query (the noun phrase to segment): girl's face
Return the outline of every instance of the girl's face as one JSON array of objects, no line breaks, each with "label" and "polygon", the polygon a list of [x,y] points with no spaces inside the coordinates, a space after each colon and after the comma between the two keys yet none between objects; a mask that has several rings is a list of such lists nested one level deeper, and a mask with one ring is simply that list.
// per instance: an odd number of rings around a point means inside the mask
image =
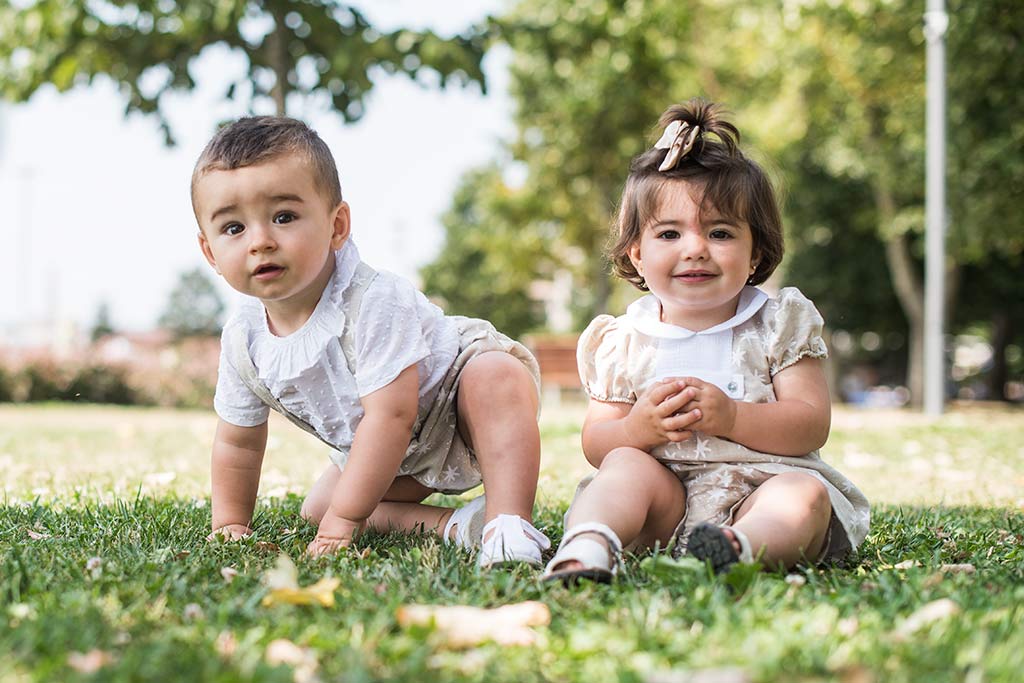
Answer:
[{"label": "girl's face", "polygon": [[726,220],[711,206],[702,214],[698,200],[700,188],[680,181],[665,185],[655,217],[643,228],[639,239],[630,248],[629,257],[649,289],[662,304],[661,321],[695,331],[704,330],[726,321],[735,314],[740,294],[756,267],[751,228],[746,222]]}]

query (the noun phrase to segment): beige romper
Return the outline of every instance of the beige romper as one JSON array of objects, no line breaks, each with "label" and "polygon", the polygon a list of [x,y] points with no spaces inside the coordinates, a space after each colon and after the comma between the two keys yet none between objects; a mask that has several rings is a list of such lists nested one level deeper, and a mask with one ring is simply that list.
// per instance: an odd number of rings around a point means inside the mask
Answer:
[{"label": "beige romper", "polygon": [[[604,402],[633,404],[652,383],[669,376],[694,376],[714,384],[733,399],[758,403],[775,401],[772,377],[805,357],[824,358],[828,354],[821,336],[823,321],[813,304],[795,288],[783,288],[774,299],[755,287],[745,287],[734,317],[718,326],[696,333],[660,321],[660,303],[650,294],[631,304],[623,317],[599,316],[587,327],[578,343],[577,360],[584,387],[590,398]],[[863,542],[869,528],[869,505],[863,494],[846,477],[822,461],[817,451],[798,457],[780,456],[756,451],[731,441],[697,432],[691,440],[667,444],[654,449],[651,454],[677,474],[687,490],[687,508],[675,534],[683,542],[697,523],[704,521],[729,525],[740,504],[765,480],[782,472],[797,471],[812,475],[826,486],[833,509],[828,540],[818,561],[838,559]],[[589,477],[581,483],[577,495],[589,482]]]}]

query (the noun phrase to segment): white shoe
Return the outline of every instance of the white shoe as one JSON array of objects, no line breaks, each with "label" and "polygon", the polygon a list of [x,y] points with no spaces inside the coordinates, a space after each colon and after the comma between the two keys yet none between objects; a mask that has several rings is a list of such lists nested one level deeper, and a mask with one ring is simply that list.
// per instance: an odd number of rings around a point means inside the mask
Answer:
[{"label": "white shoe", "polygon": [[542,565],[541,552],[551,547],[550,540],[530,523],[516,515],[500,514],[483,528],[481,548],[478,557],[478,566],[485,568],[501,563],[524,562],[534,566]]},{"label": "white shoe", "polygon": [[[559,548],[554,557],[548,564],[541,581],[560,581],[566,584],[573,584],[582,579],[605,583],[611,582],[621,564],[622,544],[616,533],[605,524],[591,522],[576,525],[564,535]],[[587,533],[599,535],[604,539],[605,543],[581,536]],[[565,569],[561,566],[571,561],[577,562],[582,566],[572,569]]]},{"label": "white shoe", "polygon": [[[445,544],[454,544],[460,548],[467,549],[473,549],[480,546],[484,523],[485,513],[485,495],[481,495],[459,508],[455,509],[445,526],[442,539]],[[450,535],[454,526],[456,534]]]}]

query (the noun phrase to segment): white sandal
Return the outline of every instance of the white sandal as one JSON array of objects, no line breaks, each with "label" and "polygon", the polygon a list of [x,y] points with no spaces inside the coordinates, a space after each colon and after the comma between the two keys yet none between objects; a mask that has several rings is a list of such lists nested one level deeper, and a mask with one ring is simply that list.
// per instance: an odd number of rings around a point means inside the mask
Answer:
[{"label": "white sandal", "polygon": [[[445,526],[442,537],[445,544],[453,544],[460,548],[469,550],[480,546],[484,524],[486,500],[483,494],[454,510]],[[454,526],[456,534],[450,535]]]},{"label": "white sandal", "polygon": [[500,514],[483,527],[480,551],[478,558],[478,565],[483,568],[489,568],[497,564],[519,562],[524,562],[537,567],[542,563],[541,552],[550,548],[550,540],[529,522],[516,515]]},{"label": "white sandal", "polygon": [[[731,566],[737,563],[750,563],[754,561],[750,542],[746,535],[733,527],[727,526],[719,526],[709,522],[702,522],[695,526],[687,540],[687,552],[698,559],[710,563],[715,574],[727,571]],[[741,548],[738,554],[731,540],[723,531],[729,530]]]},{"label": "white sandal", "polygon": [[[547,565],[542,581],[560,581],[567,584],[577,583],[581,578],[603,583],[610,583],[621,564],[622,544],[616,533],[604,523],[589,522],[576,525],[566,532],[554,557]],[[576,569],[558,570],[557,567],[569,561],[579,562],[582,566]],[[599,542],[589,538],[579,538],[584,533],[593,533],[601,536],[607,543],[607,547]]]}]

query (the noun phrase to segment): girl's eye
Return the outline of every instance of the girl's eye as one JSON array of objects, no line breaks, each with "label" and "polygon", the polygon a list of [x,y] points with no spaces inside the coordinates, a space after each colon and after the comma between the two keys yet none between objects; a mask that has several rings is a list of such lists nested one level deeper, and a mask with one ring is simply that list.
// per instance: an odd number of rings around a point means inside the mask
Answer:
[{"label": "girl's eye", "polygon": [[232,223],[227,225],[222,228],[222,232],[229,235],[234,236],[242,233],[245,229],[244,225],[237,223]]},{"label": "girl's eye", "polygon": [[292,222],[295,218],[294,214],[290,212],[282,212],[274,216],[274,223],[279,224],[284,224]]},{"label": "girl's eye", "polygon": [[721,240],[731,239],[732,235],[729,231],[722,229],[716,229],[711,231],[710,236],[712,239]]},{"label": "girl's eye", "polygon": [[658,239],[669,240],[679,239],[679,232],[675,230],[665,230],[665,231],[658,233],[657,236]]}]

